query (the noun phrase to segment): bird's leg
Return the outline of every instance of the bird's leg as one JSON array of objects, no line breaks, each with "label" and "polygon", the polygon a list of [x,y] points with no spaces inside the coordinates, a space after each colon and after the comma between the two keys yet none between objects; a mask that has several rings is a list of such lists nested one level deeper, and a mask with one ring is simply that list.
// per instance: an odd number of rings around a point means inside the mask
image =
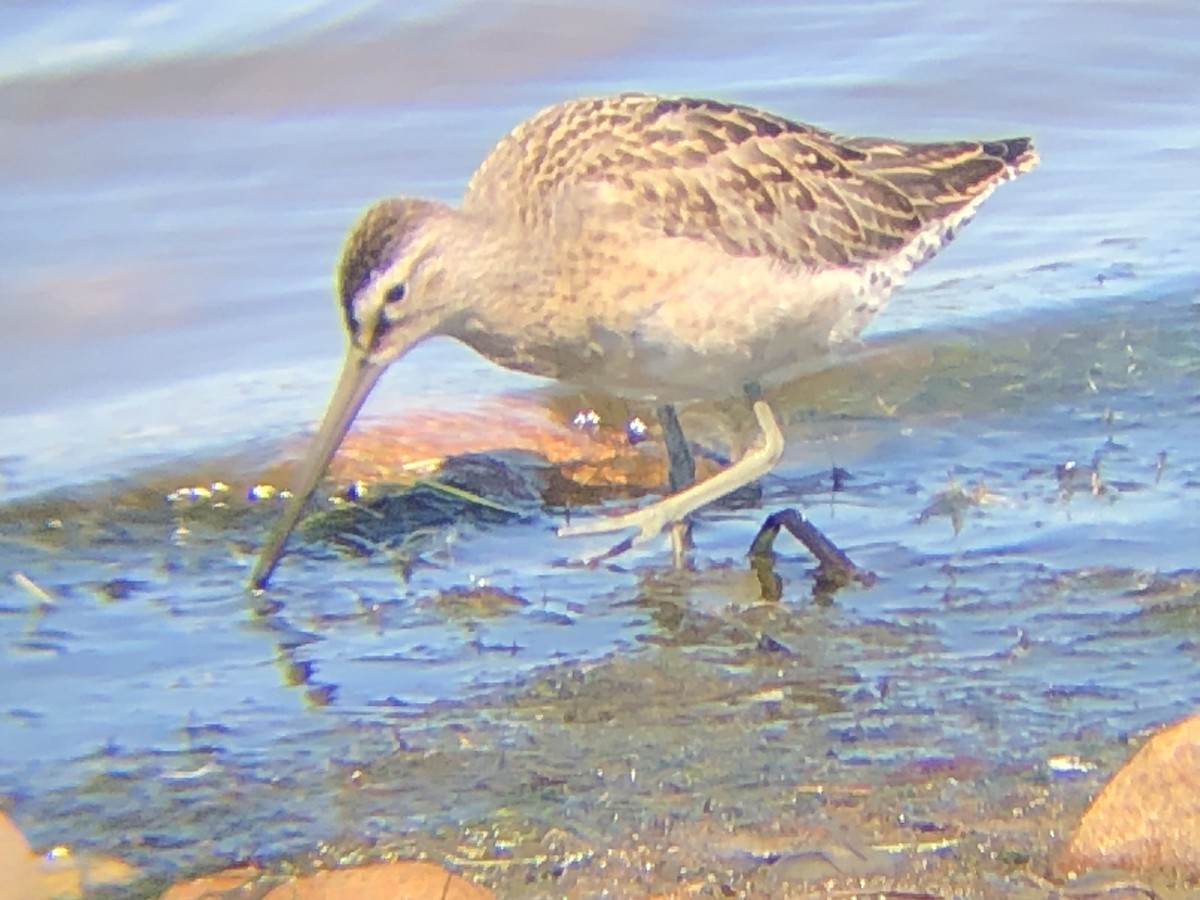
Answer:
[{"label": "bird's leg", "polygon": [[[668,481],[670,493],[675,494],[691,486],[695,481],[695,461],[679,421],[675,408],[669,404],[664,404],[656,410],[662,426],[668,459]],[[689,551],[694,547],[692,536],[692,524],[689,517],[669,523],[673,561],[677,569],[683,568]]]},{"label": "bird's leg", "polygon": [[690,486],[695,480],[695,461],[673,405],[664,404],[656,410],[663,427],[665,444],[667,450],[669,467],[668,471],[669,487],[673,494]]},{"label": "bird's leg", "polygon": [[670,523],[682,521],[693,512],[760,478],[771,471],[782,455],[785,441],[777,420],[768,404],[754,394],[753,411],[761,431],[758,439],[738,461],[704,481],[686,488],[629,514],[599,517],[593,520],[562,527],[558,532],[560,536],[572,536],[609,533],[637,528],[636,534],[626,539],[598,558],[606,558],[622,553],[662,532]]}]

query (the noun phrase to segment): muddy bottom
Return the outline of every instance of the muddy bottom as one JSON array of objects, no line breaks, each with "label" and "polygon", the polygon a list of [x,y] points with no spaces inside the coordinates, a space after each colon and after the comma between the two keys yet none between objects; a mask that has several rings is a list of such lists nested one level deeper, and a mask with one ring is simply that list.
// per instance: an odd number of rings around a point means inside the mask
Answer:
[{"label": "muddy bottom", "polygon": [[[190,751],[167,755],[108,752],[102,776],[37,804],[56,811],[54,828],[161,870],[164,857],[181,866],[110,895],[154,897],[175,876],[251,860],[275,875],[381,859],[428,856],[512,897],[610,896],[793,897],[825,896],[1044,897],[1058,889],[1051,862],[1091,796],[1138,742],[1086,727],[1001,756],[963,734],[1003,727],[995,705],[1026,703],[1017,691],[982,702],[965,696],[927,704],[908,661],[944,651],[930,627],[850,621],[832,609],[755,602],[702,613],[693,604],[697,592],[737,593],[743,572],[653,577],[628,604],[641,619],[644,648],[588,663],[558,666],[470,702],[413,710],[399,699],[384,700],[370,718],[344,717],[332,752],[299,740],[265,750],[262,761],[229,759],[220,749],[220,729],[196,729]],[[1138,896],[1139,884],[1165,897],[1187,896],[1196,889],[1165,874],[1138,879],[1093,877],[1065,886],[1064,896]],[[1031,650],[1018,640],[1007,653],[976,664],[1002,669]],[[1053,709],[1078,702],[1046,691],[1040,699]],[[307,849],[287,856],[254,851],[288,846]],[[864,677],[864,662],[896,674]],[[996,735],[996,744],[1020,744],[1022,735]],[[200,833],[212,840],[190,843],[182,835]]]}]

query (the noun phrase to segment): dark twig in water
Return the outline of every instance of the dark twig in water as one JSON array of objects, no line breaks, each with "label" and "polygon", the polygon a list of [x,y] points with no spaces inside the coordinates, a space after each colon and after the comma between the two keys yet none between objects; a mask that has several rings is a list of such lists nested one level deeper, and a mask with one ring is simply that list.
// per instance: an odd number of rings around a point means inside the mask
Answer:
[{"label": "dark twig in water", "polygon": [[853,582],[857,582],[868,587],[875,583],[876,577],[875,573],[860,568],[853,563],[848,556],[796,510],[789,508],[772,514],[766,519],[752,543],[749,552],[752,561],[770,560],[774,554],[774,543],[781,529],[786,528],[818,561],[814,595],[828,596]]}]

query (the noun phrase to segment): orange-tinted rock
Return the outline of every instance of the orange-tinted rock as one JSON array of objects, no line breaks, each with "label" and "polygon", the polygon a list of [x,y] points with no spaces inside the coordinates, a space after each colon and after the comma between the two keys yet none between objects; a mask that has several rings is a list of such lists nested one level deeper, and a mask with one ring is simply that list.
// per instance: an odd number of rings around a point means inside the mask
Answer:
[{"label": "orange-tinted rock", "polygon": [[0,814],[0,900],[39,900],[50,895],[42,883],[42,878],[36,859],[22,833],[4,814]]},{"label": "orange-tinted rock", "polygon": [[1116,868],[1128,870],[1169,869],[1191,877],[1200,877],[1200,714],[1157,732],[1105,786],[1081,820],[1076,832],[1058,862],[1058,870],[1064,874],[1094,868]]},{"label": "orange-tinted rock", "polygon": [[230,892],[235,891],[261,877],[262,871],[254,867],[237,867],[217,873],[174,885],[161,896],[160,900],[221,900]]},{"label": "orange-tinted rock", "polygon": [[127,884],[135,879],[139,873],[137,869],[119,858],[90,853],[79,854],[63,851],[37,858],[44,884],[54,898],[77,897],[102,887]]},{"label": "orange-tinted rock", "polygon": [[271,890],[263,900],[491,900],[496,896],[490,890],[460,877],[433,863],[421,861],[402,861],[320,872],[314,875],[292,880]]},{"label": "orange-tinted rock", "polygon": [[612,459],[618,449],[609,443],[595,438],[556,419],[552,411],[530,400],[506,397],[503,403],[485,404],[474,410],[446,410],[411,412],[398,421],[383,423],[363,423],[347,435],[331,468],[332,475],[343,480],[395,480],[404,465],[467,453],[485,453],[504,450],[522,450],[532,452],[555,464]]},{"label": "orange-tinted rock", "polygon": [[[529,452],[559,468],[564,477],[587,486],[633,486],[659,488],[667,476],[663,453],[644,453],[631,445],[623,429],[611,426],[587,431],[574,427],[552,409],[531,398],[507,396],[501,400],[481,403],[477,409],[407,412],[401,420],[359,423],[346,437],[330,467],[330,476],[339,481],[396,482],[411,474],[429,474],[443,458],[470,453]],[[280,483],[288,480],[281,471],[268,473]],[[705,460],[697,461],[704,472],[714,467]]]},{"label": "orange-tinted rock", "polygon": [[86,890],[128,883],[138,874],[136,869],[120,859],[92,854],[75,855],[64,848],[43,856],[33,852],[21,832],[4,814],[0,812],[0,900],[61,900],[81,897]]}]

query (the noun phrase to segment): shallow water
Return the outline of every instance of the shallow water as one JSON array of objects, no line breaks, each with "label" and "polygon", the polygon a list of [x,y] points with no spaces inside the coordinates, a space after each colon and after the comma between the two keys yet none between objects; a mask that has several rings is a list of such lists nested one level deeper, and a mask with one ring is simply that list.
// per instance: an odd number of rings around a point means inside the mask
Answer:
[{"label": "shallow water", "polygon": [[[454,746],[450,722],[526,729],[498,696],[549,664],[580,668],[694,648],[742,647],[764,629],[809,656],[828,707],[793,712],[873,762],[959,754],[1000,762],[1039,760],[1085,737],[1102,741],[1193,711],[1200,697],[1196,624],[1200,250],[1200,128],[1194,100],[1200,22],[1187,2],[1029,3],[911,3],[710,5],[425,4],[400,17],[379,5],[310,4],[303,18],[211,4],[143,4],[127,17],[6,5],[0,18],[0,538],[0,789],[35,840],[124,849],[155,873],[248,853],[272,858],[326,837],[394,833],[397,822],[320,810],[332,779],[399,742]],[[632,89],[706,94],[761,105],[842,131],[921,137],[1033,133],[1044,161],[1037,172],[999,190],[958,241],[912,279],[872,328],[864,357],[784,391],[790,453],[764,487],[763,508],[711,510],[698,525],[698,573],[669,577],[662,545],[591,571],[562,564],[589,545],[550,540],[559,509],[490,525],[445,527],[414,547],[407,581],[394,555],[356,560],[315,547],[286,559],[276,581],[284,611],[257,618],[241,588],[274,508],[236,503],[219,510],[166,504],[169,478],[250,477],[320,413],[342,347],[328,275],[346,225],[365,202],[387,191],[453,199],[491,143],[521,117],[564,96]],[[762,626],[760,586],[742,555],[765,509],[797,504],[881,581],[811,605],[807,558],[781,538],[778,567],[789,625]],[[475,404],[480,396],[545,391],[559,405],[588,400],[494,368],[449,342],[432,342],[393,367],[366,416]],[[408,806],[407,830],[487,816],[499,802],[452,763],[442,785],[456,803]],[[875,731],[852,699],[862,684],[886,684],[889,725]],[[720,447],[735,429],[720,413],[687,411],[684,425]],[[985,502],[962,505],[958,532],[935,498],[954,484]],[[489,610],[461,602],[461,589],[493,587],[519,599]],[[1099,482],[1064,483],[1057,467],[1098,462]],[[807,476],[836,464],[852,475],[843,493]],[[238,790],[242,828],[227,827]],[[182,816],[188,802],[212,815]]]}]

